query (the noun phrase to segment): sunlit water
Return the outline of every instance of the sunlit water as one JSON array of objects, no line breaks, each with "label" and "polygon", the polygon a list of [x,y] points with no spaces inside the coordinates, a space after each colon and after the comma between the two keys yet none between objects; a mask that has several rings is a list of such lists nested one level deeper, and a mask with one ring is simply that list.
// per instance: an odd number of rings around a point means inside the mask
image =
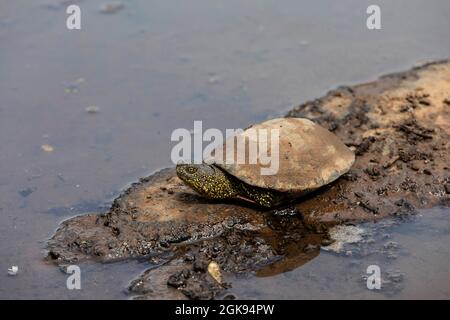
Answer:
[{"label": "sunlit water", "polygon": [[[104,265],[89,263],[82,265],[83,282],[81,291],[68,291],[65,286],[66,276],[57,268],[42,261],[46,241],[61,221],[77,214],[101,210],[131,182],[162,167],[170,166],[171,132],[177,128],[193,129],[193,120],[203,120],[203,126],[222,129],[244,127],[253,122],[283,114],[293,105],[319,96],[339,85],[371,80],[384,73],[406,69],[419,62],[449,58],[450,3],[446,1],[377,1],[382,9],[382,30],[370,31],[365,27],[366,9],[371,2],[356,0],[334,1],[253,1],[224,0],[160,1],[138,0],[124,1],[125,7],[114,14],[101,14],[98,9],[107,1],[75,1],[82,7],[82,31],[68,31],[65,26],[65,6],[72,1],[52,0],[0,2],[0,298],[127,298],[122,289],[147,266],[134,261]],[[233,292],[241,298],[382,298],[389,297],[410,298],[449,297],[449,209],[441,209],[395,227],[389,233],[402,249],[394,260],[376,254],[358,258],[324,252],[300,268],[271,278],[247,278],[243,281],[234,281]],[[378,292],[368,290],[362,279],[366,266],[373,263],[380,264],[382,272],[392,269],[402,273],[400,284]],[[6,274],[11,265],[19,265],[19,274],[12,278]],[[99,108],[96,114],[85,111],[90,105]],[[53,152],[43,151],[42,145],[52,146]]]}]

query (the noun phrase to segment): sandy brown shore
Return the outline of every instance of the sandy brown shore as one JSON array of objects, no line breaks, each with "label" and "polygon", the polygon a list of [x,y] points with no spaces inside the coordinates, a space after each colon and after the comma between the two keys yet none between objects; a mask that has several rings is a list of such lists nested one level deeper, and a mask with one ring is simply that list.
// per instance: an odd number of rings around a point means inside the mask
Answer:
[{"label": "sandy brown shore", "polygon": [[357,156],[355,164],[350,173],[330,187],[298,205],[299,210],[312,219],[331,222],[336,221],[375,220],[391,215],[403,214],[419,208],[425,208],[448,202],[450,190],[449,170],[450,164],[449,144],[450,130],[450,62],[433,63],[401,73],[385,76],[374,82],[350,87],[343,87],[328,93],[325,97],[300,105],[287,114],[292,117],[307,117],[327,127],[335,133],[349,146],[354,148]]}]

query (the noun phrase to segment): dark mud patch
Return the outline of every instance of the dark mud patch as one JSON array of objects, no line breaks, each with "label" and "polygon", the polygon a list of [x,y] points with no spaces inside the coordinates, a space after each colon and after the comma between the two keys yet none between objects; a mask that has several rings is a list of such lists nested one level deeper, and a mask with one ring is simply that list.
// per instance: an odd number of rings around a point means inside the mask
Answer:
[{"label": "dark mud patch", "polygon": [[[114,201],[110,209],[103,214],[90,214],[73,218],[64,222],[48,243],[48,258],[59,264],[73,263],[85,259],[96,259],[103,262],[132,258],[144,259],[154,265],[129,285],[130,296],[137,298],[180,298],[203,299],[221,298],[233,283],[226,283],[227,275],[244,275],[271,276],[297,268],[318,255],[321,247],[330,243],[327,227],[340,223],[374,221],[389,216],[408,216],[418,209],[449,203],[449,126],[448,105],[444,102],[450,98],[450,62],[442,62],[424,66],[407,72],[383,77],[378,81],[352,87],[343,87],[331,92],[324,97],[301,105],[289,112],[288,117],[306,117],[328,128],[355,150],[356,162],[349,172],[333,183],[302,199],[292,207],[266,212],[238,203],[220,203],[203,199],[188,188],[177,178],[173,169],[163,170],[134,184]],[[213,262],[217,267],[223,281],[218,281],[207,268]]]},{"label": "dark mud patch", "polygon": [[[130,258],[144,259],[155,265],[130,284],[130,295],[137,298],[176,298],[181,292],[183,296],[198,299],[214,298],[232,285],[224,283],[219,284],[209,276],[205,266],[212,262],[218,264],[221,273],[240,274],[254,273],[259,276],[269,276],[295,269],[316,256],[319,252],[323,240],[326,236],[319,227],[306,225],[301,214],[291,208],[283,208],[278,211],[258,212],[253,208],[232,204],[224,204],[207,201],[199,197],[179,180],[172,169],[166,169],[135,184],[115,200],[110,210],[103,214],[90,214],[73,218],[64,222],[55,235],[49,242],[49,258],[60,264],[73,263],[86,259],[96,259],[102,262],[110,262]],[[153,280],[162,277],[166,280]]]}]

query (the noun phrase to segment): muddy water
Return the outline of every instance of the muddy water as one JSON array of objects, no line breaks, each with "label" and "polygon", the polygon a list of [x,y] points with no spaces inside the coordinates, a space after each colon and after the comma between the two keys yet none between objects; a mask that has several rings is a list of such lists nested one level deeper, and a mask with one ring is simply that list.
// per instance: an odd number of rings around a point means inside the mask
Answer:
[{"label": "muddy water", "polygon": [[[62,220],[78,214],[101,211],[127,184],[160,168],[170,165],[170,133],[177,128],[193,128],[193,120],[203,120],[204,127],[233,128],[284,113],[295,104],[319,96],[338,85],[355,83],[376,78],[379,74],[406,69],[420,61],[450,57],[450,43],[443,40],[448,38],[450,5],[447,1],[381,1],[383,30],[370,33],[365,27],[365,10],[369,2],[353,0],[314,3],[309,1],[235,1],[209,1],[203,0],[175,3],[164,1],[124,0],[124,8],[112,14],[98,12],[105,1],[75,1],[82,7],[82,31],[68,31],[65,27],[65,8],[67,1],[53,0],[23,1],[2,1],[0,8],[0,298],[127,298],[122,288],[149,266],[134,261],[103,265],[90,263],[82,264],[83,291],[68,291],[65,286],[66,276],[55,267],[42,262],[44,244]],[[448,249],[448,209],[443,209],[392,228],[389,235],[405,250],[394,259],[375,254],[358,256],[356,248],[352,257],[324,252],[301,268],[270,278],[250,278],[235,282],[233,290],[239,298],[290,298],[341,297],[376,298],[449,297]],[[380,263],[382,272],[393,269],[387,291],[375,293],[365,289],[363,278],[365,265]],[[7,269],[12,265],[19,265],[19,275],[8,278]],[[99,108],[96,114],[85,110],[92,106]],[[53,147],[44,151],[42,145]]]},{"label": "muddy water", "polygon": [[[233,285],[232,293],[238,297],[269,299],[275,297],[279,299],[406,299],[450,299],[450,272],[448,268],[450,261],[450,222],[448,209],[436,208],[428,211],[423,211],[416,216],[404,221],[388,219],[378,223],[362,224],[358,226],[362,231],[359,243],[345,244],[342,251],[338,253],[322,250],[318,257],[308,262],[300,268],[282,274],[267,278],[248,277],[245,281],[232,279]],[[369,290],[367,286],[367,279],[373,272],[367,273],[367,268],[372,265],[380,267],[381,288]]]}]

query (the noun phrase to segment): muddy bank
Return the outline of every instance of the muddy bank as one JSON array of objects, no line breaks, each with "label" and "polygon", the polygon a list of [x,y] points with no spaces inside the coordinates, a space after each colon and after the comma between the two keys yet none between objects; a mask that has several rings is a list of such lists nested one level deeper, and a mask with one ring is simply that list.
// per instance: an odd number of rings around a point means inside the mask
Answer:
[{"label": "muddy bank", "polygon": [[328,238],[319,225],[313,226],[306,225],[301,215],[295,208],[266,212],[257,212],[253,207],[246,207],[245,203],[237,204],[221,204],[206,200],[197,195],[176,177],[173,169],[166,169],[140,181],[124,192],[113,204],[110,210],[103,214],[90,214],[65,221],[48,244],[49,251],[48,258],[62,265],[86,259],[96,259],[102,262],[110,262],[128,258],[144,259],[153,266],[130,284],[129,290],[131,295],[141,298],[174,298],[187,297],[197,299],[209,299],[225,291],[231,285],[226,283],[218,283],[207,273],[207,267],[212,260],[220,266],[220,273],[243,274],[253,273],[259,276],[269,276],[295,269],[318,255],[321,244],[328,244]]},{"label": "muddy bank", "polygon": [[349,173],[332,186],[296,206],[308,219],[332,222],[375,220],[391,215],[402,215],[418,209],[448,203],[450,190],[449,170],[450,104],[450,63],[446,61],[426,65],[406,72],[385,76],[374,82],[350,87],[342,87],[329,93],[325,97],[305,103],[291,110],[287,116],[292,117],[307,117],[331,130],[356,151],[356,161]]},{"label": "muddy bank", "polygon": [[[309,118],[328,128],[356,151],[356,161],[351,171],[332,184],[321,189],[290,207],[274,211],[264,212],[242,203],[219,203],[203,199],[181,183],[172,169],[163,170],[134,184],[115,200],[110,210],[101,214],[90,214],[65,221],[48,243],[48,258],[61,265],[92,258],[103,262],[129,258],[143,258],[153,266],[131,283],[129,289],[130,295],[142,298],[182,298],[207,299],[216,297],[233,298],[225,294],[232,284],[226,282],[227,274],[244,274],[253,273],[259,276],[269,276],[297,268],[317,255],[321,246],[331,243],[326,232],[327,226],[338,223],[374,220],[389,216],[409,215],[416,209],[448,203],[450,190],[448,162],[449,158],[450,62],[442,62],[424,66],[402,73],[386,76],[374,82],[351,87],[343,87],[331,92],[324,97],[301,105],[289,112],[287,116]],[[218,265],[222,281],[218,281],[207,269],[212,261]]]}]

